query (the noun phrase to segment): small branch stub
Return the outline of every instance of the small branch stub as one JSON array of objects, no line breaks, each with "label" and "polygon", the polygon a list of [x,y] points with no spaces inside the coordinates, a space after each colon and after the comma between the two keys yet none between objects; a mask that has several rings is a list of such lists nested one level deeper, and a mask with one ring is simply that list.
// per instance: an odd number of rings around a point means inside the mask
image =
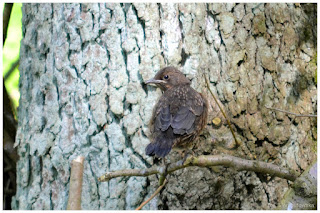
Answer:
[{"label": "small branch stub", "polygon": [[67,210],[81,210],[81,195],[82,191],[83,173],[83,166],[84,158],[83,156],[79,156],[71,162],[71,175],[70,179],[69,196],[67,208]]}]

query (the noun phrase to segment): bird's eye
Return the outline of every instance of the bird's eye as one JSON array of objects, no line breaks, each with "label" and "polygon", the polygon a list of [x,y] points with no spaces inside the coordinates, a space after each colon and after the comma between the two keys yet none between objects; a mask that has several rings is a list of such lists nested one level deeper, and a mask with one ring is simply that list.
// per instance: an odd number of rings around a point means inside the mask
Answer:
[{"label": "bird's eye", "polygon": [[167,79],[170,77],[167,75],[166,75],[162,78]]}]

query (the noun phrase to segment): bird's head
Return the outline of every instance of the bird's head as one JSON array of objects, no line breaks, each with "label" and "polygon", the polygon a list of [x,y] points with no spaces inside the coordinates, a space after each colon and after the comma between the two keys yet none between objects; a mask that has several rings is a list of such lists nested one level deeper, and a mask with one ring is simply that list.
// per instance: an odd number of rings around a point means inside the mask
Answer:
[{"label": "bird's head", "polygon": [[186,84],[190,84],[191,83],[189,79],[186,78],[184,74],[177,69],[173,67],[166,67],[157,72],[157,73],[154,78],[150,79],[145,82],[147,84],[154,84],[162,90],[164,91],[171,88],[175,86]]}]

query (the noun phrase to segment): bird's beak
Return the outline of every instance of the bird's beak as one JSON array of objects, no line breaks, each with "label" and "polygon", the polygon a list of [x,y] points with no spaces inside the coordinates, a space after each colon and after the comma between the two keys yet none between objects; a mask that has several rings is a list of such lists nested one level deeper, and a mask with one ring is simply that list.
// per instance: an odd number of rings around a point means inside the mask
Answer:
[{"label": "bird's beak", "polygon": [[157,80],[153,78],[151,79],[150,79],[146,81],[145,80],[145,84],[149,84],[153,83],[154,84],[158,84],[165,83],[165,81],[161,80]]}]

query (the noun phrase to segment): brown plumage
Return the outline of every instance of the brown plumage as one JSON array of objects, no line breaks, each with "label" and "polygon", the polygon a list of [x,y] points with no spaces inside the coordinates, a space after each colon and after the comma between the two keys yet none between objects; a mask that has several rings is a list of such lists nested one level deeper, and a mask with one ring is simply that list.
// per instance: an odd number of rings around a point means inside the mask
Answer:
[{"label": "brown plumage", "polygon": [[146,148],[146,154],[150,156],[155,155],[162,158],[166,156],[170,152],[172,148],[187,148],[197,137],[205,126],[207,121],[208,104],[206,98],[200,93],[199,93],[190,87],[191,82],[178,70],[173,67],[166,67],[159,71],[154,78],[144,82],[147,84],[152,83],[159,87],[164,92],[155,106],[153,112],[150,122],[150,129],[152,137],[152,141]]}]

